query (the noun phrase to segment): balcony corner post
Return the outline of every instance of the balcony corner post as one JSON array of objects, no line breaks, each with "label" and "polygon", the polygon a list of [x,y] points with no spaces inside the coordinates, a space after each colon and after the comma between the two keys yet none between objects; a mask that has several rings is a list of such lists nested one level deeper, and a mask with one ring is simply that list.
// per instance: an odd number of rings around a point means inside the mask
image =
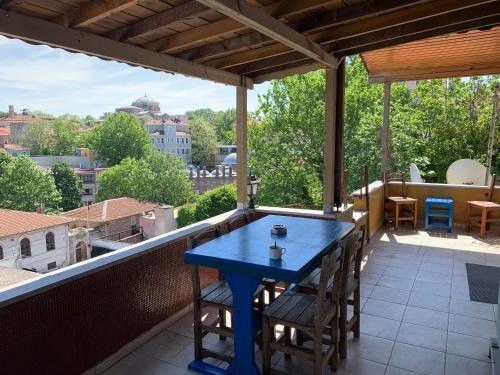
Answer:
[{"label": "balcony corner post", "polygon": [[236,175],[237,185],[237,210],[243,210],[247,209],[248,205],[247,187],[248,163],[247,127],[247,89],[241,86],[237,86],[236,91],[236,135],[237,157],[237,163],[236,167],[237,171]]}]

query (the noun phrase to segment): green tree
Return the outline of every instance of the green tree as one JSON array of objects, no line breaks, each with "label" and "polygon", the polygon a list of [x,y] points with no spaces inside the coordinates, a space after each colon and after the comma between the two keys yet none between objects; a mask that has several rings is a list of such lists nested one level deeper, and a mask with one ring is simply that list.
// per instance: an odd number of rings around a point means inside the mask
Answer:
[{"label": "green tree", "polygon": [[111,166],[119,163],[123,160],[129,157],[139,159],[148,155],[151,151],[151,141],[148,133],[135,117],[129,114],[120,112],[112,114],[103,122],[95,126],[90,132],[89,142],[92,149],[96,151],[99,159],[105,161]]},{"label": "green tree", "polygon": [[209,160],[209,155],[215,152],[217,147],[217,139],[215,130],[212,124],[200,117],[197,117],[190,121],[192,156],[193,163],[202,166],[206,166]]},{"label": "green tree", "polygon": [[57,189],[52,174],[45,172],[28,157],[22,156],[13,159],[6,167],[4,172],[0,177],[0,186],[3,186],[0,190],[0,206],[3,208],[25,211],[35,211],[41,204],[47,213],[57,213],[60,211],[61,195]]},{"label": "green tree", "polygon": [[236,111],[234,108],[232,108],[225,111],[221,111],[217,113],[216,118],[214,122],[214,126],[216,131],[217,140],[219,144],[234,144],[235,142]]},{"label": "green tree", "polygon": [[191,120],[195,118],[202,118],[207,121],[211,121],[215,119],[216,115],[216,114],[212,109],[208,108],[200,108],[202,109],[191,110],[193,111],[188,111],[184,114],[188,116],[188,118]]},{"label": "green tree", "polygon": [[126,158],[120,163],[106,170],[99,175],[99,189],[97,195],[98,201],[126,196],[141,200],[177,206],[185,203],[191,195],[192,191],[191,184],[184,170],[188,167],[175,155],[157,152],[152,152],[148,157],[139,160],[130,158]]},{"label": "green tree", "polygon": [[50,154],[51,146],[51,126],[49,121],[40,119],[27,123],[24,129],[21,137],[20,142],[22,145],[31,149],[31,155],[46,155]]},{"label": "green tree", "polygon": [[82,181],[66,163],[57,163],[52,166],[51,171],[56,187],[62,198],[61,207],[63,211],[68,211],[82,206],[82,202],[81,197],[84,190]]},{"label": "green tree", "polygon": [[79,123],[75,121],[69,120],[65,120],[60,118],[55,120],[52,124],[52,144],[51,153],[54,155],[74,155],[77,144],[80,131],[79,130]]},{"label": "green tree", "polygon": [[0,176],[2,175],[7,167],[7,165],[13,161],[13,158],[9,153],[2,149],[0,149]]}]

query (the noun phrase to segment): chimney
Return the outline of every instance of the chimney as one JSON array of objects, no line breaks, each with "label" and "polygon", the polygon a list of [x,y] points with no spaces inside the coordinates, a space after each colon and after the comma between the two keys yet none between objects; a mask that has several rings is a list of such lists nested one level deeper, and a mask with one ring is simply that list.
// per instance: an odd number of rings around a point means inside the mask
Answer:
[{"label": "chimney", "polygon": [[15,115],[14,106],[15,105],[10,105],[8,106],[9,110],[9,115],[11,116]]},{"label": "chimney", "polygon": [[37,206],[36,211],[36,213],[41,214],[45,214],[45,212],[44,208],[43,203],[41,203]]},{"label": "chimney", "polygon": [[177,229],[176,221],[174,217],[174,207],[167,205],[159,205],[154,209],[155,219],[155,235],[157,236],[168,232]]}]

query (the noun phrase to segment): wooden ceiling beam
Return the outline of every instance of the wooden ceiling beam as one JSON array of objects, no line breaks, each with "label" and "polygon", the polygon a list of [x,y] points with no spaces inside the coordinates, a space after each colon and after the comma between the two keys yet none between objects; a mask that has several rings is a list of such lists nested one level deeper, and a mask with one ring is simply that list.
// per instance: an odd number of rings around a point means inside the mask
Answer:
[{"label": "wooden ceiling beam", "polygon": [[[300,32],[312,32],[326,27],[337,26],[352,22],[357,22],[370,17],[378,16],[385,13],[429,1],[431,0],[389,0],[381,2],[377,0],[371,0],[352,5],[335,9],[313,18],[307,18],[305,23],[296,30]],[[236,37],[180,52],[175,56],[193,61],[205,61],[230,52],[237,52],[242,49],[248,47],[254,47],[268,42],[272,40],[271,38],[258,32],[254,31]]]},{"label": "wooden ceiling beam", "polygon": [[[469,8],[476,7],[483,7],[493,3],[493,9],[499,1],[485,0],[462,0],[459,2],[452,0],[437,0],[431,3],[424,3],[420,5],[407,8],[362,21],[334,27],[326,30],[313,33],[307,36],[314,41],[321,44],[326,44],[386,29],[398,29],[406,24],[435,17],[440,17],[439,22],[443,25],[449,23],[446,15],[459,9],[466,13]],[[277,56],[291,51],[283,45],[277,44],[273,44],[247,51],[237,53],[203,62],[206,65],[219,68],[226,68],[247,63],[272,56]]]},{"label": "wooden ceiling beam", "polygon": [[156,31],[180,20],[186,20],[194,16],[198,16],[210,9],[194,0],[171,8],[138,21],[107,33],[105,36],[113,40],[126,41],[135,37],[143,36]]},{"label": "wooden ceiling beam", "polygon": [[244,0],[198,0],[199,2],[235,20],[242,23],[282,44],[315,60],[331,68],[337,68],[338,63],[337,59],[324,50],[319,44],[307,39],[300,33],[271,16],[252,6]]},{"label": "wooden ceiling beam", "polygon": [[[193,29],[166,37],[144,44],[143,47],[151,50],[170,53],[176,52],[193,44],[217,37],[244,30],[248,27],[230,18],[225,18]],[[283,0],[279,2],[266,5],[259,9],[278,19],[320,7],[335,2],[335,0],[307,0],[295,1]]]},{"label": "wooden ceiling beam", "polygon": [[200,64],[182,60],[172,56],[151,51],[130,44],[122,43],[84,31],[73,29],[34,17],[11,11],[0,9],[0,35],[21,39],[33,43],[43,44],[72,51],[126,63],[133,66],[139,66],[159,71],[176,73],[233,86],[253,87],[253,82],[250,78],[204,66]]},{"label": "wooden ceiling beam", "polygon": [[292,75],[303,74],[323,68],[322,64],[318,63],[311,59],[310,58],[308,63],[299,62],[291,63],[284,66],[269,69],[256,75],[252,77],[254,83],[257,84],[272,80],[285,78]]},{"label": "wooden ceiling beam", "polygon": [[53,22],[68,27],[77,28],[86,26],[93,23],[138,4],[142,0],[92,0],[84,4],[75,9],[53,19]]}]

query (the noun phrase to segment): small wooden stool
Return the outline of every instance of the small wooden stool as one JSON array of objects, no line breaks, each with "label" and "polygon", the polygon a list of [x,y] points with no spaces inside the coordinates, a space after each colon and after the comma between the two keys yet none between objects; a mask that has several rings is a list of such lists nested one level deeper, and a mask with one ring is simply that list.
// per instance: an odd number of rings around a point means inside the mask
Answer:
[{"label": "small wooden stool", "polygon": [[[467,232],[470,232],[471,226],[480,227],[480,238],[484,237],[486,233],[488,224],[500,222],[500,218],[489,218],[489,213],[500,210],[500,204],[492,202],[486,201],[467,201],[467,217],[466,228]],[[471,210],[472,208],[481,210],[481,216],[478,218],[471,216]]]},{"label": "small wooden stool", "polygon": [[[412,221],[415,230],[417,226],[417,208],[418,200],[414,198],[404,197],[386,197],[387,201],[393,203],[394,205],[395,218],[394,219],[394,228],[397,230],[400,222],[405,221]],[[411,205],[411,208],[406,208]]]}]

